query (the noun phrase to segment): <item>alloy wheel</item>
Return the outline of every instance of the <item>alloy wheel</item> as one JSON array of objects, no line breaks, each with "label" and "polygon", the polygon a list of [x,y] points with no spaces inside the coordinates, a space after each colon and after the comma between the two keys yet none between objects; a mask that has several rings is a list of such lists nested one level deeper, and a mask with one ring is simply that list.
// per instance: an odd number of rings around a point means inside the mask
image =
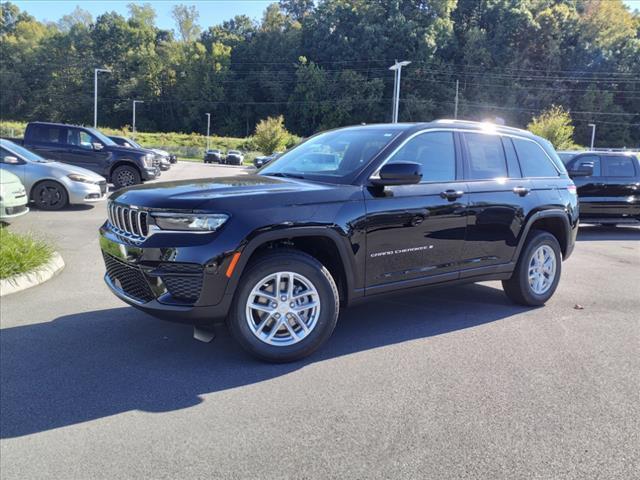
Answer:
[{"label": "alloy wheel", "polygon": [[534,251],[529,263],[528,276],[529,285],[532,291],[538,295],[542,295],[548,291],[553,284],[556,273],[556,257],[555,253],[551,247],[547,245],[541,245]]}]

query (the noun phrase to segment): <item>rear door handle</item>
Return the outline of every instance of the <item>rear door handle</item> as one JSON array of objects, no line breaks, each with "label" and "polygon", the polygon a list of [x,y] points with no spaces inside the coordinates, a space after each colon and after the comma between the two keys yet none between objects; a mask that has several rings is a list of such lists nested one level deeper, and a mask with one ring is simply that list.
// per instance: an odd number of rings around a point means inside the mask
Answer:
[{"label": "rear door handle", "polygon": [[513,192],[518,195],[522,197],[526,196],[530,191],[530,189],[526,187],[520,186],[518,186],[513,188]]},{"label": "rear door handle", "polygon": [[450,190],[452,189],[441,192],[441,197],[446,199],[449,200],[454,200],[459,198],[463,196],[465,192],[458,190]]}]

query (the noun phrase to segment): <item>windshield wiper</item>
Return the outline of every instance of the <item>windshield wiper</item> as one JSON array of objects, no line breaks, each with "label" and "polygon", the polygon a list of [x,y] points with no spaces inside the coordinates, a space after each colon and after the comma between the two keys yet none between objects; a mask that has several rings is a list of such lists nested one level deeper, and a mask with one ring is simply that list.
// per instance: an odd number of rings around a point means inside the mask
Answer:
[{"label": "windshield wiper", "polygon": [[272,173],[266,173],[263,175],[270,176],[288,178],[305,179],[304,175],[285,172],[274,172]]}]

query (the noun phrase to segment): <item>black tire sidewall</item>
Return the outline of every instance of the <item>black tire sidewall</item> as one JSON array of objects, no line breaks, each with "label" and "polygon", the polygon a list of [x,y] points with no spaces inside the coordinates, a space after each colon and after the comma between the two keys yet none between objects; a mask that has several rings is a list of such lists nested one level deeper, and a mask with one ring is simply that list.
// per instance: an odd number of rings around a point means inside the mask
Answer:
[{"label": "black tire sidewall", "polygon": [[[124,188],[130,186],[136,185],[141,183],[141,178],[140,174],[135,167],[124,165],[116,168],[113,173],[112,177],[113,183],[116,188]],[[118,182],[118,174],[123,171],[130,171],[134,178],[134,183],[130,185],[123,185]]]},{"label": "black tire sidewall", "polygon": [[[242,347],[257,358],[272,362],[286,362],[298,360],[309,355],[319,348],[331,335],[336,325],[339,308],[339,303],[337,290],[335,283],[327,270],[312,257],[302,254],[288,254],[276,253],[260,259],[245,272],[240,280],[231,311],[227,321],[229,327],[232,334]],[[249,328],[245,315],[245,308],[249,295],[257,282],[269,275],[280,271],[290,271],[298,273],[304,276],[313,283],[318,292],[321,304],[320,315],[313,331],[304,340],[289,346],[271,346],[258,339]]]},{"label": "black tire sidewall", "polygon": [[[37,208],[43,210],[48,211],[52,211],[61,209],[65,207],[68,203],[68,195],[66,190],[60,183],[53,181],[44,181],[36,185],[32,194],[32,198]],[[55,206],[45,205],[41,203],[36,199],[40,197],[40,192],[42,188],[51,188],[51,187],[55,188],[59,191],[61,202]]]},{"label": "black tire sidewall", "polygon": [[[518,273],[520,283],[523,297],[529,305],[542,305],[552,297],[556,290],[560,280],[562,267],[562,255],[559,244],[555,237],[551,234],[547,232],[539,232],[535,233],[528,243],[522,255]],[[551,286],[545,293],[540,295],[535,293],[530,287],[528,275],[528,268],[534,251],[544,245],[551,247],[554,252],[556,259],[556,271],[554,280]]]}]

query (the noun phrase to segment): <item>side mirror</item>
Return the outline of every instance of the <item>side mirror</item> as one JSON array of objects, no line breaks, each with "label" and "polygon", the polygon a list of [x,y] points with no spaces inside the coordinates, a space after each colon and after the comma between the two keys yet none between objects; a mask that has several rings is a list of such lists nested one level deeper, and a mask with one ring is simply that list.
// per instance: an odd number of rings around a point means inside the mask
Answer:
[{"label": "side mirror", "polygon": [[593,175],[593,166],[583,166],[579,169],[575,170],[571,170],[568,172],[570,177],[574,178],[575,177],[588,177]]},{"label": "side mirror", "polygon": [[97,142],[93,143],[92,142],[92,147],[94,151],[99,151],[103,149],[104,147],[105,146],[101,143]]},{"label": "side mirror", "polygon": [[380,170],[379,175],[380,178],[371,180],[374,185],[385,186],[403,185],[418,184],[422,179],[421,164],[410,162],[403,162],[401,163],[393,163],[384,165]]},{"label": "side mirror", "polygon": [[22,161],[17,158],[18,157],[12,156],[7,156],[3,158],[3,163],[7,164],[18,165],[22,164]]}]

